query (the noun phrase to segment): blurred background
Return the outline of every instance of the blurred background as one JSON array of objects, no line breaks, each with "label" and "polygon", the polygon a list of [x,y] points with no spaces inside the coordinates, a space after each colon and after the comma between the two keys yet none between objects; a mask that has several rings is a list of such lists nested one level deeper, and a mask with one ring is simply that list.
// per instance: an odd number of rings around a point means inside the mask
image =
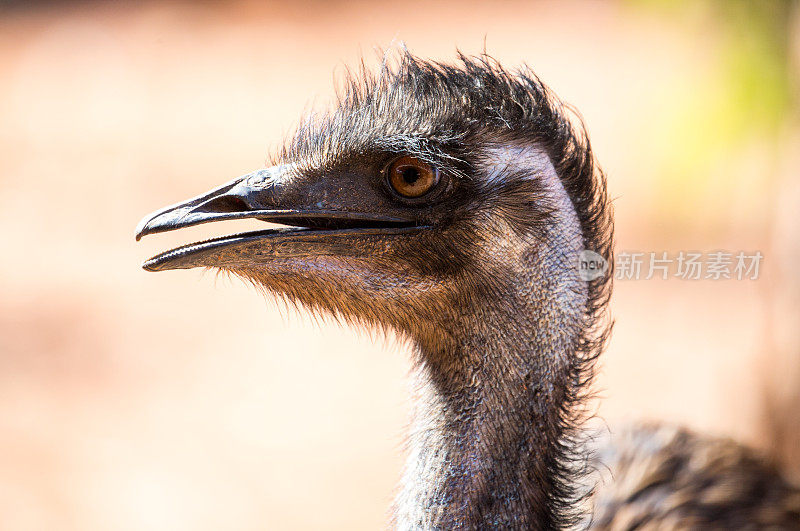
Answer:
[{"label": "blurred background", "polygon": [[140,270],[142,260],[170,246],[247,227],[199,227],[134,243],[133,230],[142,215],[260,167],[309,104],[327,105],[337,76],[363,56],[374,64],[375,48],[403,40],[418,55],[443,60],[486,49],[509,68],[527,62],[562,97],[581,110],[615,199],[618,251],[761,251],[765,256],[758,281],[618,280],[612,305],[617,325],[599,374],[600,414],[611,425],[628,420],[660,419],[735,438],[767,452],[795,477],[800,477],[800,242],[796,219],[800,201],[800,124],[799,116],[800,10],[795,2],[766,1],[628,2],[358,2],[0,2],[0,529],[108,529],[373,529],[383,527],[403,460],[402,438],[409,411],[406,384],[409,355],[392,342],[280,309],[239,282],[192,270],[152,275]]}]

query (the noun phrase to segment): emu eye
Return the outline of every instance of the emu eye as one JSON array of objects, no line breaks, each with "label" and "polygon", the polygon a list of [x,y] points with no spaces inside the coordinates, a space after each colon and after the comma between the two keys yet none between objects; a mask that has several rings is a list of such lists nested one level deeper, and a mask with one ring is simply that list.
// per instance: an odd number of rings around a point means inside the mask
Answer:
[{"label": "emu eye", "polygon": [[391,163],[388,170],[389,183],[395,192],[404,197],[409,198],[416,198],[421,196],[430,191],[439,182],[439,177],[438,170],[429,164],[409,156],[404,156]]}]

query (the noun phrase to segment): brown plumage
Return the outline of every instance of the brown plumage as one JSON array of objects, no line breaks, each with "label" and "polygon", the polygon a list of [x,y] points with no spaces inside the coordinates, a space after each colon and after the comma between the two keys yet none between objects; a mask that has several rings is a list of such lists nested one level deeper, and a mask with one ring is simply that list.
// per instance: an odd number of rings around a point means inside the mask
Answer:
[{"label": "brown plumage", "polygon": [[[149,271],[204,266],[229,271],[286,300],[350,321],[392,330],[413,344],[416,364],[415,418],[409,437],[410,456],[394,512],[395,526],[404,529],[550,529],[590,523],[586,507],[596,506],[593,525],[617,529],[626,508],[651,497],[672,501],[662,491],[681,497],[684,485],[664,478],[650,491],[600,489],[592,498],[593,458],[581,428],[583,399],[608,333],[607,305],[611,274],[586,281],[577,269],[582,251],[590,249],[611,262],[612,221],[602,172],[597,168],[587,136],[558,99],[528,69],[511,74],[487,57],[461,58],[458,66],[426,62],[404,52],[395,68],[385,65],[375,77],[364,70],[347,84],[332,114],[306,119],[270,168],[241,177],[205,195],[152,214],[141,222],[137,236],[223,219],[250,217],[289,225],[286,229],[257,231],[194,244],[161,254],[144,264]],[[718,510],[695,522],[732,522],[752,515],[720,500]],[[776,487],[762,501],[777,506],[794,491]],[[648,521],[633,510],[626,523],[674,522],[656,514]],[[660,445],[659,456],[693,446],[671,442]],[[777,475],[753,461],[752,469],[778,483]],[[617,474],[636,474],[626,463],[640,460],[624,458]],[[641,451],[653,452],[652,438],[643,437]],[[794,515],[786,507],[782,521]]]},{"label": "brown plumage", "polygon": [[596,455],[598,473],[603,476],[599,482],[594,496],[591,528],[607,530],[636,529],[800,529],[800,491],[786,482],[775,468],[762,455],[731,440],[704,436],[673,426],[646,425],[615,431],[613,437],[605,440]]}]

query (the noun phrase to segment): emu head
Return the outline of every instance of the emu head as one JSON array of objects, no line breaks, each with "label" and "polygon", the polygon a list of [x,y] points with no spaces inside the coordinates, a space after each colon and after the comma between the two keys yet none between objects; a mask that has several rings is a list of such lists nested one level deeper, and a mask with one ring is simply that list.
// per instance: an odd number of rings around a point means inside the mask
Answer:
[{"label": "emu head", "polygon": [[358,78],[349,80],[331,114],[307,117],[270,167],[242,176],[208,193],[145,217],[137,230],[137,237],[202,223],[251,217],[288,226],[238,234],[184,246],[149,259],[143,267],[150,271],[206,266],[232,272],[292,301],[354,321],[391,328],[432,347],[456,333],[460,314],[509,301],[508,292],[520,289],[520,273],[535,263],[536,273],[523,278],[526,290],[553,289],[568,276],[570,284],[563,289],[578,289],[576,254],[585,247],[607,253],[604,187],[582,130],[575,130],[565,116],[562,105],[529,70],[511,74],[487,57],[461,57],[457,67],[427,62],[404,53],[395,68],[384,67],[375,77],[363,70]]}]

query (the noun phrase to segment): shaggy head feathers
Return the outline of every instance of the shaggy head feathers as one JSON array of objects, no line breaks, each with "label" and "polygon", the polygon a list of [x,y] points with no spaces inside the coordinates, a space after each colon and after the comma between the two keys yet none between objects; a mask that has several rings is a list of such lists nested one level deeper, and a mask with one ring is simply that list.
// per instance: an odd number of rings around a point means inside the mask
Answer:
[{"label": "shaggy head feathers", "polygon": [[[403,49],[393,64],[388,53],[378,73],[374,74],[362,63],[356,75],[349,71],[338,93],[337,104],[328,114],[310,113],[298,126],[294,134],[279,152],[273,163],[294,163],[299,171],[322,171],[347,159],[381,151],[412,155],[468,181],[475,163],[475,146],[482,144],[508,145],[513,143],[536,144],[544,148],[573,203],[582,227],[585,247],[598,253],[611,263],[613,224],[611,210],[607,200],[605,176],[596,164],[586,132],[580,117],[545,86],[527,66],[512,74],[486,54],[475,57],[458,54],[459,64],[452,65],[422,60]],[[610,274],[591,283],[593,309],[602,310],[610,291]],[[535,211],[521,212],[518,219],[521,224]]]}]

